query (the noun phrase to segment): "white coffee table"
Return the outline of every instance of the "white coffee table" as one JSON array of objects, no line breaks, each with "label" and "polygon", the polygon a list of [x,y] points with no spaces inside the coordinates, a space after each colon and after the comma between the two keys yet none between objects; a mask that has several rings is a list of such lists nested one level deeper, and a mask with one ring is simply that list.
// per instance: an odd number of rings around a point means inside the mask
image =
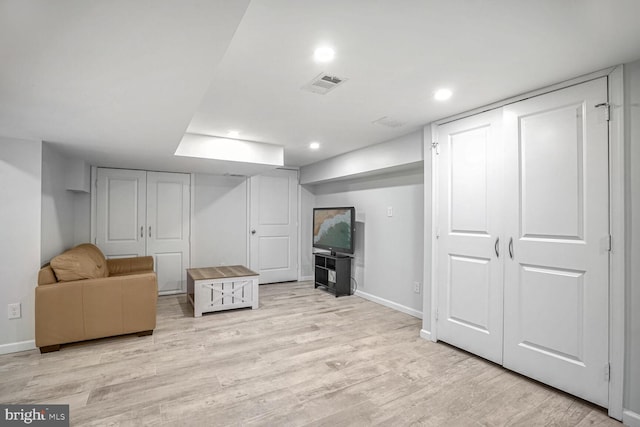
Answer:
[{"label": "white coffee table", "polygon": [[194,317],[201,317],[202,313],[249,307],[256,310],[259,306],[258,293],[259,274],[241,265],[227,266],[200,268],[187,269],[187,295],[194,308]]}]

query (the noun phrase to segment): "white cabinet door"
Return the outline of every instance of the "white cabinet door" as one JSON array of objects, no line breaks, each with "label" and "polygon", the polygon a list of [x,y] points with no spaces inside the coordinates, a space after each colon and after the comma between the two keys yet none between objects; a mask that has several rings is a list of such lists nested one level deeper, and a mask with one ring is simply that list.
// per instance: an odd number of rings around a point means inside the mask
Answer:
[{"label": "white cabinet door", "polygon": [[165,294],[185,292],[186,269],[189,265],[190,201],[190,176],[186,174],[98,168],[97,173],[96,214],[96,244],[103,252],[107,258],[118,258],[149,255],[154,257],[154,268],[157,274],[159,294]]},{"label": "white cabinet door", "polygon": [[503,319],[503,265],[501,260],[504,256],[502,233],[502,147],[500,126],[502,118],[501,111],[492,111],[439,126],[437,130],[438,150],[438,228],[440,233],[438,243],[438,338],[497,363],[502,363]]},{"label": "white cabinet door", "polygon": [[146,241],[145,236],[146,214],[145,210],[146,190],[146,173],[142,171],[97,168],[96,231],[96,244],[103,252],[107,258],[142,256],[146,255]]},{"label": "white cabinet door", "polygon": [[250,207],[250,224],[251,228],[250,241],[250,268],[260,274],[260,283],[271,283],[297,280],[297,254],[298,248],[297,225],[297,188],[298,180],[296,170],[276,170],[259,176],[252,177],[250,181],[251,202]]},{"label": "white cabinet door", "polygon": [[609,231],[608,208],[608,128],[603,109],[595,108],[597,104],[607,101],[607,79],[603,78],[513,104],[504,108],[506,184],[506,235],[512,243],[508,249],[511,255],[505,265],[505,290],[504,297],[505,317],[504,366],[602,406],[608,406],[608,241]]},{"label": "white cabinet door", "polygon": [[147,172],[147,230],[147,254],[154,257],[154,263],[158,278],[158,289],[160,294],[185,292],[186,269],[189,263],[190,201],[190,178],[189,174],[154,172]]}]

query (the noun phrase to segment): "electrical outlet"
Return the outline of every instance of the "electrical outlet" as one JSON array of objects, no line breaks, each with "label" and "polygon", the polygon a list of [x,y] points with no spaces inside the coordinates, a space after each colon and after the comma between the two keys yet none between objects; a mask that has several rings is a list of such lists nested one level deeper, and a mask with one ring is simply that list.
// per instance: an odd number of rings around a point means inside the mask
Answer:
[{"label": "electrical outlet", "polygon": [[21,304],[19,303],[15,303],[13,304],[8,304],[8,319],[16,319],[21,317]]},{"label": "electrical outlet", "polygon": [[416,293],[420,293],[420,282],[414,282],[414,292]]}]

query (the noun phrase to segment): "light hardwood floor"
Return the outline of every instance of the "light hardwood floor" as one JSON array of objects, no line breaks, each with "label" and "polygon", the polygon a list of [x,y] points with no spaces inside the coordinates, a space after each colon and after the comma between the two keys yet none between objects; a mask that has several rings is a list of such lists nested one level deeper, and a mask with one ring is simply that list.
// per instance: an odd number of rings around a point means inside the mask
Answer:
[{"label": "light hardwood floor", "polygon": [[601,409],[513,373],[484,360],[444,344],[429,342],[419,338],[420,320],[354,296],[336,298],[306,282],[260,286],[260,308],[213,313],[195,319],[184,295],[159,298],[158,325],[152,337],[125,336],[63,346],[61,351],[44,355],[31,351],[0,356],[0,403],[70,403],[72,425],[190,425],[199,426],[254,425],[280,426],[291,425],[381,425],[394,426],[411,425],[448,426],[549,425],[568,426],[619,425]]}]

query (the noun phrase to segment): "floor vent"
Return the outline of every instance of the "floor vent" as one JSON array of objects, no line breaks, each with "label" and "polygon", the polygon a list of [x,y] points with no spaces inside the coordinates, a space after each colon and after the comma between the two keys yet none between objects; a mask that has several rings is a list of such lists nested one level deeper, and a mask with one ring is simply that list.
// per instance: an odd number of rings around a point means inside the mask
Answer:
[{"label": "floor vent", "polygon": [[349,79],[340,78],[340,77],[330,75],[323,73],[321,73],[304,86],[300,89],[314,93],[323,95],[327,93],[343,83]]}]

